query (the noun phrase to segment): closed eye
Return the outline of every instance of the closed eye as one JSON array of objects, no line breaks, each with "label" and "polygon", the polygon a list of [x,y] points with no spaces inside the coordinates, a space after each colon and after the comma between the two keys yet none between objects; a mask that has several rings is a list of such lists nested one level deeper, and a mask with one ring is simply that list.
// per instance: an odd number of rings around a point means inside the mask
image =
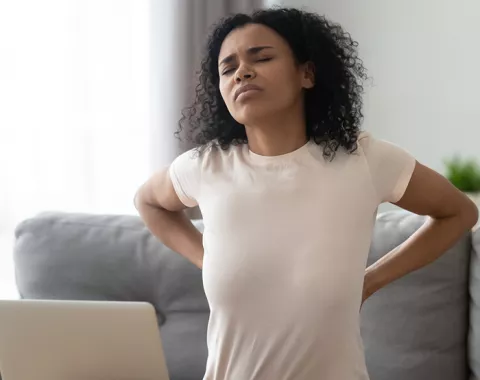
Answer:
[{"label": "closed eye", "polygon": [[233,68],[229,68],[231,69],[228,69],[222,72],[222,75],[227,75],[232,73],[237,69]]},{"label": "closed eye", "polygon": [[[237,69],[235,68],[231,68],[224,70],[222,73],[222,75],[228,75],[235,71]],[[272,60],[272,58],[270,57],[266,58],[257,59],[256,62],[267,62]]]}]

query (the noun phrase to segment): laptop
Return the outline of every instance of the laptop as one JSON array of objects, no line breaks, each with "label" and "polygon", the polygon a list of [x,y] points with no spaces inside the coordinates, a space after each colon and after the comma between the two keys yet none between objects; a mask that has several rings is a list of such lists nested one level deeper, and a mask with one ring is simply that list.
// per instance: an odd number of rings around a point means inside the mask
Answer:
[{"label": "laptop", "polygon": [[0,301],[0,372],[3,380],[169,380],[154,307],[147,303],[135,302],[32,300]]}]

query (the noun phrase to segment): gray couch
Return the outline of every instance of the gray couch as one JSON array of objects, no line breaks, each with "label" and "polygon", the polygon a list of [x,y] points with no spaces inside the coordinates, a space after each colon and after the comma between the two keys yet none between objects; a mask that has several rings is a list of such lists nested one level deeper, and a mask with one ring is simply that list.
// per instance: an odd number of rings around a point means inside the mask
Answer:
[{"label": "gray couch", "polygon": [[[47,213],[25,221],[16,230],[15,260],[18,289],[23,298],[146,301],[152,303],[156,309],[171,380],[201,380],[207,358],[206,333],[209,310],[202,286],[201,271],[157,241],[145,228],[139,218],[132,216],[96,216],[90,215]],[[362,330],[368,367],[372,380],[480,380],[480,232],[467,236],[435,263],[390,285],[369,299],[362,309]],[[402,212],[389,212],[378,217],[374,233],[369,262],[374,261],[409,237],[424,222],[422,217]],[[195,223],[200,230],[203,224],[199,221]]]}]

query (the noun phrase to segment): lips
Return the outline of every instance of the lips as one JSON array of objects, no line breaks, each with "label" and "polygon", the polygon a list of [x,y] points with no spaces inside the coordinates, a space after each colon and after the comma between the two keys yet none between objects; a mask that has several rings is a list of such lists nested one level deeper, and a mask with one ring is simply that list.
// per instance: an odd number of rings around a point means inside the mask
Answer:
[{"label": "lips", "polygon": [[253,84],[247,84],[237,89],[234,96],[235,101],[241,94],[246,92],[249,91],[259,91],[263,90],[258,86]]}]

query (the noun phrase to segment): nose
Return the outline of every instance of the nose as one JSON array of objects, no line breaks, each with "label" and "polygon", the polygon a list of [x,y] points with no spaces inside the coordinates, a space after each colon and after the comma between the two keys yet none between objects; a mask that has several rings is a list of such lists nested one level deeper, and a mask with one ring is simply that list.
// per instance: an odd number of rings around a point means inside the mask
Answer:
[{"label": "nose", "polygon": [[245,66],[241,66],[237,71],[235,77],[235,81],[238,83],[243,82],[241,81],[252,79],[255,77],[255,72],[250,68]]}]

